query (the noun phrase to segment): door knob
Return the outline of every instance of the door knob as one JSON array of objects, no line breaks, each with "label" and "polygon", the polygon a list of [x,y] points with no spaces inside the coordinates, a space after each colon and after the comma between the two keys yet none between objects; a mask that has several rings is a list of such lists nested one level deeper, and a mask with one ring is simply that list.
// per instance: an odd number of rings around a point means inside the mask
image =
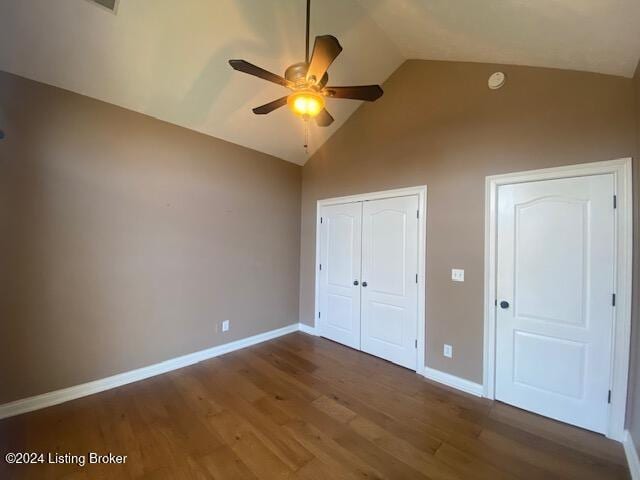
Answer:
[{"label": "door knob", "polygon": [[502,309],[506,309],[509,308],[509,304],[508,302],[503,300],[503,301],[500,302],[500,306]]},{"label": "door knob", "polygon": [[368,287],[366,286],[368,285],[366,281],[362,283],[363,288],[364,287]]},{"label": "door knob", "polygon": [[354,286],[358,286],[359,284],[358,280],[354,280],[353,284]]}]

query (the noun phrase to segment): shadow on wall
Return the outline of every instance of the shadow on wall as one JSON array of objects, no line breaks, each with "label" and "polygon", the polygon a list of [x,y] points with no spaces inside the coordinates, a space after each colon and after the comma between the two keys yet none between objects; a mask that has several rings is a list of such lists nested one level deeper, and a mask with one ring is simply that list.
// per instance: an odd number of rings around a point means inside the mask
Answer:
[{"label": "shadow on wall", "polygon": [[[0,394],[0,402],[16,398],[54,389],[61,380],[63,384],[76,374],[85,379],[91,379],[90,367],[98,361],[100,351],[111,342],[111,358],[103,360],[106,372],[125,355],[120,345],[123,340],[117,326],[110,320],[115,316],[148,316],[149,312],[124,312],[124,305],[130,303],[132,292],[125,282],[118,282],[118,268],[122,274],[125,263],[131,266],[130,273],[135,275],[136,259],[149,254],[149,245],[129,244],[127,235],[135,231],[133,225],[117,225],[129,213],[123,207],[121,216],[113,210],[114,205],[123,204],[123,199],[140,192],[110,192],[96,181],[99,174],[110,174],[104,166],[93,178],[88,167],[109,159],[96,152],[108,152],[107,145],[90,145],[95,139],[82,134],[82,126],[63,120],[47,100],[12,87],[15,83],[0,78],[0,103],[7,106],[5,126],[11,135],[0,143],[0,230],[8,233],[0,238],[0,245],[6,262],[0,273],[0,349],[5,360],[0,363],[0,384],[5,387]],[[131,255],[123,260],[109,255],[114,240],[126,245]],[[110,224],[114,231],[121,227],[120,234],[98,236],[101,223]],[[8,99],[14,96],[28,101],[21,105]],[[99,202],[87,201],[87,194],[96,196]],[[33,385],[42,385],[42,391],[33,391]],[[87,158],[92,152],[96,158]]]},{"label": "shadow on wall", "polygon": [[[29,321],[43,316],[42,312],[50,307],[46,301],[52,289],[56,288],[53,281],[43,273],[48,268],[46,255],[47,243],[55,226],[33,221],[42,214],[41,209],[46,204],[46,193],[42,173],[37,173],[42,167],[35,164],[36,151],[41,143],[38,126],[27,126],[18,110],[11,105],[3,111],[0,127],[11,134],[0,143],[0,231],[5,232],[0,238],[3,256],[3,267],[0,271],[0,316],[3,320],[0,324],[0,349],[6,354],[8,359],[33,358],[36,363],[42,354],[47,355],[49,337],[53,334],[46,323]],[[13,385],[15,389],[21,390],[33,380],[34,371],[31,366],[2,361],[0,365],[0,384],[4,386]],[[0,88],[0,103],[7,106],[6,98],[16,93],[11,88]],[[23,168],[29,169],[33,174],[25,176]],[[6,399],[2,391],[0,395],[0,403]]]}]

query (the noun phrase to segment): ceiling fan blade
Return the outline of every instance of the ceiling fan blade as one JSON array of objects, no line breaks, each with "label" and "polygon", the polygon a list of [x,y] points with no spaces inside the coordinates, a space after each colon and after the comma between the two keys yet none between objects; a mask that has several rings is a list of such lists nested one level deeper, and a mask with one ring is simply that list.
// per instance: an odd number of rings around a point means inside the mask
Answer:
[{"label": "ceiling fan blade", "polygon": [[253,112],[258,115],[268,114],[269,113],[287,104],[287,96],[286,96],[255,108],[253,108]]},{"label": "ceiling fan blade", "polygon": [[321,127],[325,127],[330,125],[334,120],[334,118],[330,115],[326,109],[323,109],[315,118],[317,125]]},{"label": "ceiling fan blade", "polygon": [[367,85],[365,86],[353,86],[335,87],[331,86],[327,87],[323,90],[326,96],[333,98],[351,99],[369,101],[374,101],[381,97],[384,93],[382,89],[379,85]]},{"label": "ceiling fan blade", "polygon": [[261,68],[241,59],[233,59],[228,62],[235,70],[252,75],[288,88],[291,88],[291,83],[284,78]]},{"label": "ceiling fan blade", "polygon": [[335,36],[327,35],[316,36],[309,67],[306,76],[307,80],[316,83],[322,79],[328,68],[342,50],[342,48]]}]

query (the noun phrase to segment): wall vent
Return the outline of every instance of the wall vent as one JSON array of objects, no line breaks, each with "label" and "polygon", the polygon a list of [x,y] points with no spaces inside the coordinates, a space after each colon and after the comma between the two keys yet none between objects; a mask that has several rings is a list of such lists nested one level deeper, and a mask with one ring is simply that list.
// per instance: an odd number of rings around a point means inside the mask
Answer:
[{"label": "wall vent", "polygon": [[116,13],[119,1],[120,0],[89,0],[89,1],[98,5],[112,12],[112,13]]}]

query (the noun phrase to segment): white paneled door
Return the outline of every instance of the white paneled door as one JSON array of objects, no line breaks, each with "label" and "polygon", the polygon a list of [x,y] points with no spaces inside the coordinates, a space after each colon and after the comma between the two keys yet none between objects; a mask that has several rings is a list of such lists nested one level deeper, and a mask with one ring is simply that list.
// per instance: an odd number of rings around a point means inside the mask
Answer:
[{"label": "white paneled door", "polygon": [[362,306],[361,349],[366,352],[381,357],[408,368],[416,369],[416,358],[418,279],[418,196],[410,196],[368,201],[363,204],[362,264]]},{"label": "white paneled door", "polygon": [[412,369],[417,368],[418,266],[418,195],[324,206],[321,211],[319,262],[319,329],[322,336]]},{"label": "white paneled door", "polygon": [[615,219],[614,214],[614,175],[595,175],[499,186],[498,193],[496,368],[496,399],[565,422],[602,433],[607,429],[614,311]]},{"label": "white paneled door", "polygon": [[320,335],[356,349],[360,348],[360,305],[361,290],[360,286],[361,264],[361,234],[362,202],[357,202],[323,207],[320,237],[319,291]]}]

